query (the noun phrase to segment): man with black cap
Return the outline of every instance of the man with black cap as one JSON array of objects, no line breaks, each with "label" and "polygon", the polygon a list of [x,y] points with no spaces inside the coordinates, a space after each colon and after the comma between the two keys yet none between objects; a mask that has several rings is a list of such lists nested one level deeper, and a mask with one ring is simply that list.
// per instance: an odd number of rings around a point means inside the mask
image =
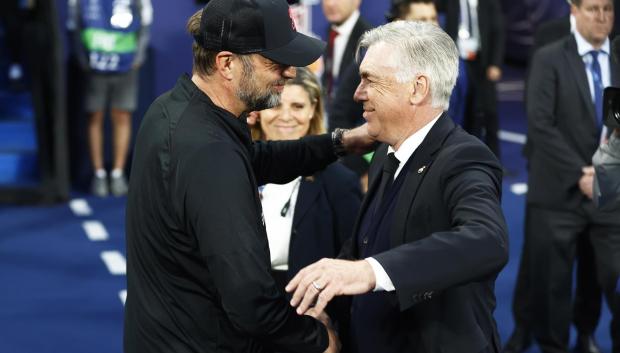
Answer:
[{"label": "man with black cap", "polygon": [[285,0],[213,0],[188,21],[188,31],[194,36],[192,76],[182,75],[174,88],[157,99],[147,111],[137,137],[126,213],[128,295],[126,300],[124,346],[125,352],[311,352],[336,351],[337,341],[331,329],[325,330],[328,320],[325,316],[315,314],[321,322],[310,316],[299,316],[292,309],[270,274],[270,256],[257,186],[267,183],[285,183],[300,175],[308,175],[336,160],[336,154],[371,144],[364,127],[346,132],[338,130],[331,135],[312,136],[296,141],[252,143],[246,120],[247,112],[277,106],[286,80],[295,77],[295,66],[309,65],[323,53],[324,43],[296,32]]}]

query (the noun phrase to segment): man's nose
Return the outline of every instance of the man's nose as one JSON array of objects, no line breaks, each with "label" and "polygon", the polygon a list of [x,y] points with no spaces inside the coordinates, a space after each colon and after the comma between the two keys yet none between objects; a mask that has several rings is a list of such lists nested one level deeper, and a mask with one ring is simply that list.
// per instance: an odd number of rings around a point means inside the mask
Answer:
[{"label": "man's nose", "polygon": [[363,87],[363,83],[360,83],[357,87],[353,97],[356,102],[361,102],[366,100],[366,94],[365,87]]}]

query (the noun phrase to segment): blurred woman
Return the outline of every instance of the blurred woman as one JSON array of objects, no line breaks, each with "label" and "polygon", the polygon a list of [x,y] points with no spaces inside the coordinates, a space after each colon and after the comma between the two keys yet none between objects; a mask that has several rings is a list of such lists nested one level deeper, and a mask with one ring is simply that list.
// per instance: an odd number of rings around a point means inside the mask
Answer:
[{"label": "blurred woman", "polygon": [[[268,184],[260,188],[261,197],[270,250],[273,275],[282,289],[300,269],[325,257],[336,257],[345,241],[352,235],[353,227],[362,197],[359,180],[356,174],[339,163],[333,163],[324,170],[311,176],[301,176],[284,185]],[[320,134],[325,132],[320,86],[314,74],[305,68],[298,68],[296,78],[288,81],[283,90],[280,105],[274,108],[261,111],[255,118],[256,122],[251,126],[253,139],[274,140],[285,140],[298,139],[308,135]],[[327,312],[338,327],[345,351],[348,323],[349,303],[346,299],[333,301],[328,307]]]},{"label": "blurred woman", "polygon": [[[311,176],[301,176],[285,185],[267,184],[260,188],[261,196],[271,255],[271,262],[274,276],[282,288],[302,268],[324,257],[337,257],[342,244],[352,235],[352,230],[362,197],[358,178],[355,174],[339,163],[333,163],[324,170]],[[322,95],[320,87],[315,75],[305,68],[298,68],[296,78],[287,82],[281,96],[281,104],[274,108],[261,111],[256,118],[256,123],[251,127],[253,139],[274,140],[285,140],[298,139],[304,136],[324,133],[323,110],[321,99]]]}]

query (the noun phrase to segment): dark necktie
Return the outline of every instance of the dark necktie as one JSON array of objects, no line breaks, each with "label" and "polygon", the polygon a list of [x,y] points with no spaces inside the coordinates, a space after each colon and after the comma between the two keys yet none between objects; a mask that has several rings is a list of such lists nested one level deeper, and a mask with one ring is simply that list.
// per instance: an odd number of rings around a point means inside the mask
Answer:
[{"label": "dark necktie", "polygon": [[601,68],[598,59],[599,51],[590,51],[592,62],[590,66],[590,70],[592,75],[594,91],[595,119],[596,124],[598,129],[600,130],[602,126],[603,110],[603,91],[604,87],[602,79]]},{"label": "dark necktie", "polygon": [[383,171],[379,188],[378,193],[378,205],[382,205],[383,197],[390,188],[394,180],[395,173],[398,168],[400,162],[395,156],[393,152],[388,154],[383,166]]},{"label": "dark necktie", "polygon": [[335,38],[340,34],[335,30],[330,28],[328,40],[327,51],[327,60],[325,60],[325,68],[327,76],[327,97],[330,97],[333,86],[333,80],[334,82],[333,74],[334,58],[333,53],[334,55],[334,50]]}]

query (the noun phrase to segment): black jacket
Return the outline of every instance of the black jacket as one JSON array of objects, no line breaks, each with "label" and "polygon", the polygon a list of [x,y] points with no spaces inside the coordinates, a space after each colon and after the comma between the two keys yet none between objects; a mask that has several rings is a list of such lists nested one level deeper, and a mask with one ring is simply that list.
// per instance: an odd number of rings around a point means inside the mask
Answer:
[{"label": "black jacket", "polygon": [[[435,124],[414,154],[403,185],[399,192],[390,230],[390,250],[373,256],[383,267],[395,286],[395,299],[400,310],[399,325],[408,329],[409,352],[440,352],[449,353],[500,352],[500,343],[493,315],[495,306],[494,283],[499,272],[508,260],[508,241],[507,230],[500,204],[501,188],[501,167],[491,151],[477,139],[456,126],[445,113]],[[387,145],[381,145],[376,152],[369,171],[369,191],[359,214],[364,217],[379,186],[383,163],[386,158]],[[358,257],[355,239],[344,247],[341,257],[353,259]],[[360,223],[359,219],[353,234],[358,234]]]},{"label": "black jacket", "polygon": [[311,136],[298,141],[264,142],[252,143],[244,117],[237,117],[218,107],[184,75],[173,90],[161,96],[151,105],[144,118],[137,138],[131,176],[126,219],[128,293],[125,312],[124,352],[264,352],[269,351],[322,352],[328,346],[327,332],[318,321],[295,313],[271,276],[269,251],[257,186],[269,182],[287,182],[299,175],[308,175],[336,160],[329,135]]}]

